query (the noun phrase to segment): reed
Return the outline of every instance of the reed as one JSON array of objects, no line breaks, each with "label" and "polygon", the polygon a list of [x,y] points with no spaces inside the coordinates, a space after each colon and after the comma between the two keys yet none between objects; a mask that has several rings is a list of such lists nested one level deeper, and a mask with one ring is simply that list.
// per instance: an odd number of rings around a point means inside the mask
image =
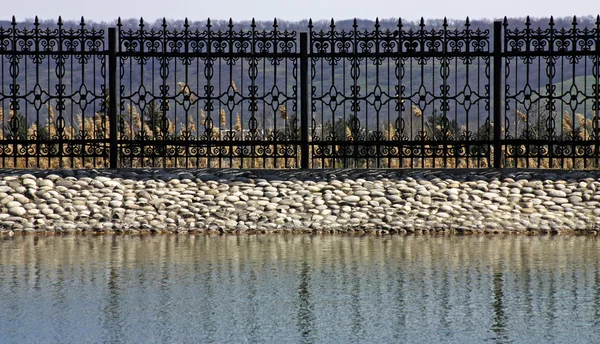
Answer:
[{"label": "reed", "polygon": [[[269,129],[259,122],[258,138],[266,141],[264,146],[244,146],[244,141],[250,137],[247,125],[247,117],[221,107],[212,112],[210,119],[204,110],[188,111],[176,122],[170,118],[164,119],[163,111],[158,111],[158,104],[154,104],[154,117],[150,119],[148,113],[129,104],[119,118],[119,139],[136,140],[136,144],[122,144],[120,166],[125,167],[154,166],[168,168],[184,167],[199,168],[221,167],[226,168],[296,168],[301,158],[299,146],[283,142],[268,143],[285,136],[296,140],[298,117],[282,104],[276,110],[278,127]],[[376,124],[384,140],[377,147],[357,146],[361,151],[357,158],[340,159],[335,156],[346,149],[351,151],[357,147],[353,143],[356,134],[369,140],[372,131],[352,132],[349,119],[336,129],[336,140],[348,143],[325,146],[325,153],[318,153],[312,145],[309,151],[312,168],[356,167],[399,168],[488,168],[494,152],[492,146],[468,147],[459,140],[468,134],[466,125],[456,126],[456,130],[448,133],[449,140],[460,143],[418,145],[419,138],[429,131],[429,138],[445,129],[429,119],[417,105],[411,105],[402,115],[402,128],[398,128],[394,122]],[[108,156],[91,156],[96,153],[106,154],[109,136],[107,116],[102,112],[89,115],[78,112],[60,133],[55,110],[51,104],[46,104],[46,122],[23,123],[27,142],[3,144],[4,157],[0,157],[0,168],[82,168],[105,167],[109,165]],[[555,136],[547,145],[526,144],[502,149],[514,150],[516,154],[508,154],[503,166],[575,169],[599,168],[599,157],[593,158],[589,142],[598,140],[597,115],[566,112],[554,119],[557,125]],[[539,124],[547,125],[548,118],[539,118],[517,109],[514,115],[517,134],[542,139],[546,129]],[[19,114],[0,107],[0,139],[6,139],[15,130],[9,126]],[[192,103],[196,102],[195,94],[187,83],[179,82],[179,92]],[[176,145],[173,141],[203,140],[203,144],[188,147]],[[485,157],[472,156],[466,149],[487,149]],[[560,147],[563,151],[552,158],[546,156],[548,150]],[[414,147],[396,144],[407,139],[416,142]],[[236,85],[232,81],[231,88],[238,93]],[[277,154],[289,155],[283,158]],[[395,144],[385,144],[390,140]]]}]

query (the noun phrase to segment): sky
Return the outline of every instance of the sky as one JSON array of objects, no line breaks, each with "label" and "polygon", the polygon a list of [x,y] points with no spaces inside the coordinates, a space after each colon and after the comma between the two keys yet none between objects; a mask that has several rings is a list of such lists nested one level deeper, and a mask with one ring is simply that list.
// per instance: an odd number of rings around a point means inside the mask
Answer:
[{"label": "sky", "polygon": [[227,19],[231,18],[235,21],[245,21],[254,18],[258,20],[271,20],[275,18],[291,21],[296,21],[310,18],[317,20],[333,18],[337,20],[357,18],[361,19],[390,18],[401,17],[406,20],[414,21],[422,17],[426,19],[437,19],[445,17],[452,19],[463,19],[468,16],[472,19],[498,19],[505,16],[512,17],[547,17],[551,15],[557,17],[589,15],[597,16],[600,10],[600,5],[592,0],[464,0],[413,0],[409,1],[391,0],[364,1],[352,0],[208,0],[201,1],[185,0],[146,0],[142,1],[114,0],[91,1],[87,0],[5,0],[0,8],[0,20],[8,20],[14,15],[19,21],[39,16],[40,19],[56,19],[60,14],[64,20],[79,20],[83,15],[86,20],[112,22],[119,17],[125,19],[142,17],[147,21],[154,21],[159,18],[176,19],[188,18],[192,21],[202,21],[207,18],[216,19]]}]

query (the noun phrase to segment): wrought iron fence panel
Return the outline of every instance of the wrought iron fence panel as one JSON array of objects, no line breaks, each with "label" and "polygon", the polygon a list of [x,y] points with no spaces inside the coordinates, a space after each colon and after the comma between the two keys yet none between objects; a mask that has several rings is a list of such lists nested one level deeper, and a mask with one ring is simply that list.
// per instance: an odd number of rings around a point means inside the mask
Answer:
[{"label": "wrought iron fence panel", "polygon": [[[353,31],[337,31],[333,21],[329,31],[311,31],[312,93],[312,125],[313,165],[320,166],[393,167],[418,167],[481,166],[489,163],[489,136],[479,138],[475,134],[484,123],[489,123],[489,31],[470,30],[468,21],[464,30],[450,30],[445,22],[442,30],[427,30],[422,20],[419,30],[404,30],[400,20],[396,30],[381,30],[377,21],[373,31],[360,31],[355,22]],[[457,68],[473,70],[473,62],[480,73],[458,77]]]},{"label": "wrought iron fence panel", "polygon": [[169,30],[167,23],[163,22],[162,30],[146,30],[144,22],[140,21],[139,30],[119,30],[120,84],[120,117],[119,136],[120,162],[124,166],[205,167],[298,167],[299,119],[297,112],[298,84],[297,74],[298,46],[296,32],[280,31],[275,20],[271,30],[257,30],[254,21],[247,30],[236,29],[231,21],[227,31],[213,31],[209,20],[203,28],[191,28],[186,20],[183,30]]},{"label": "wrought iron fence panel", "polygon": [[504,19],[505,105],[504,127],[505,167],[584,168],[598,168],[600,160],[600,140],[598,121],[598,110],[600,94],[600,60],[600,17],[598,17],[594,28],[580,27],[575,16],[570,27],[556,27],[554,19],[550,19],[547,28],[533,28],[528,16],[523,28],[511,28]]},{"label": "wrought iron fence panel", "polygon": [[106,61],[104,30],[88,29],[82,17],[78,28],[64,28],[61,18],[54,28],[42,28],[36,16],[32,28],[20,28],[14,17],[9,28],[0,28],[0,78],[2,82],[0,90],[0,166],[17,168],[108,167],[108,119],[105,69]]},{"label": "wrought iron fence panel", "polygon": [[376,20],[373,31],[359,30],[356,20],[352,31],[337,30],[332,20],[329,30],[314,30],[309,24],[312,85],[311,157],[313,167],[486,167],[490,165],[490,55],[489,30],[472,30],[468,18],[463,28],[450,28],[445,20],[441,29],[428,29],[422,19],[418,30],[405,30],[400,19],[395,30],[382,30]]}]

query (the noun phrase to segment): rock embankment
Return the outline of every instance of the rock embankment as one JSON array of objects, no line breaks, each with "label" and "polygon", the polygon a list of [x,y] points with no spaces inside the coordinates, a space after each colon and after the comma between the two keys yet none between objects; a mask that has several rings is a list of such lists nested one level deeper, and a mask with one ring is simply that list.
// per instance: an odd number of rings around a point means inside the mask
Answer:
[{"label": "rock embankment", "polygon": [[34,171],[0,170],[0,233],[11,234],[22,232],[101,232],[134,233],[139,231],[158,232],[288,232],[355,232],[401,233],[419,231],[494,232],[560,232],[579,231],[595,233],[600,224],[600,172],[521,171],[401,170],[161,170],[88,170]]}]

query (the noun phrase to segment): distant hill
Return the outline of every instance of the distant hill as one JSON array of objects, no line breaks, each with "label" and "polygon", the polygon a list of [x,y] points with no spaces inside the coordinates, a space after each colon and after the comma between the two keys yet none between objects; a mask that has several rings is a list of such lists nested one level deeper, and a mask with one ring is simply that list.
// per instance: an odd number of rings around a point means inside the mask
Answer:
[{"label": "distant hill", "polygon": [[[467,65],[457,57],[450,61],[450,75],[446,82],[450,99],[447,115],[457,121],[459,125],[475,124],[480,125],[491,112],[491,93],[489,104],[481,99],[488,92],[486,70],[475,65]],[[169,76],[164,86],[159,79],[160,63],[152,59],[141,68],[134,59],[123,60],[123,94],[128,95],[139,91],[138,86],[142,79],[151,95],[146,102],[160,96],[160,88],[168,85],[170,97],[179,92],[178,84],[187,80],[188,87],[197,96],[202,96],[208,86],[204,76],[205,61],[195,62],[184,68],[178,59],[169,60]],[[357,116],[363,123],[369,119],[370,126],[377,124],[373,117],[379,114],[379,123],[392,122],[398,114],[395,104],[397,79],[394,59],[387,59],[378,67],[363,58],[360,62],[361,73],[356,83],[361,89],[359,97],[368,97],[359,101],[361,108]],[[325,97],[316,102],[316,117],[323,115],[322,123],[333,116],[348,116],[353,113],[350,96],[354,81],[350,76],[351,60],[342,58],[333,69],[325,59],[316,62],[314,72],[315,97]],[[405,111],[410,113],[414,106],[426,116],[441,112],[441,95],[440,60],[431,58],[424,67],[409,58],[406,62],[400,87],[404,87]],[[65,108],[71,118],[79,113],[100,112],[103,101],[101,91],[103,71],[89,63],[83,68],[72,59],[68,59],[69,66],[65,78],[66,95],[79,92],[83,81],[91,94],[90,99],[96,106],[85,109],[71,103]],[[258,67],[259,72],[255,80],[260,96],[273,91],[275,76],[280,93],[292,97],[293,62],[286,58],[277,64],[263,59]],[[222,61],[215,63],[211,86],[215,87],[213,94],[225,96],[232,82],[236,84],[240,93],[247,95],[251,80],[248,74],[248,61],[239,58],[232,66]],[[23,59],[18,81],[21,86],[21,95],[34,92],[36,79],[45,92],[55,94],[57,85],[55,65],[47,59],[36,67],[31,61]],[[558,94],[567,93],[573,84],[586,95],[593,95],[591,65],[578,64],[574,69],[566,65],[551,82],[558,87]],[[515,70],[511,65],[508,82],[511,92],[520,92],[528,78],[532,89],[543,94],[546,82],[545,68],[534,62],[527,74],[522,64]],[[10,100],[8,96],[12,81],[9,76],[7,56],[0,53],[3,80],[0,90],[0,106],[6,114]],[[308,31],[309,20],[293,21],[277,20],[278,30]],[[22,105],[21,111],[31,120],[37,112],[46,117],[46,107],[31,103]],[[375,98],[375,85],[379,81],[381,92],[386,94],[388,102],[377,107],[371,104]],[[117,20],[110,22],[85,21],[85,28],[103,29],[116,26]],[[493,20],[472,20],[470,24],[471,29],[492,30]],[[381,30],[398,29],[398,18],[379,19]],[[596,17],[588,16],[577,18],[578,27],[596,28]],[[336,31],[353,30],[354,20],[339,20],[335,22]],[[571,28],[573,21],[572,17],[554,18],[556,28]],[[231,112],[248,115],[249,100],[239,101]],[[444,19],[429,19],[424,21],[427,30],[443,28]],[[260,101],[260,116],[270,117],[278,109]],[[139,30],[139,19],[120,20],[124,29]],[[375,20],[355,20],[359,30],[373,30]],[[531,18],[531,27],[547,28],[550,18]],[[228,30],[230,23],[226,20],[212,20],[212,30]],[[507,22],[510,28],[522,28],[526,18],[508,18]],[[169,30],[181,30],[184,26],[184,20],[168,20]],[[330,30],[331,21],[313,22],[314,30]],[[448,28],[464,30],[464,20],[448,20]],[[272,30],[274,22],[259,21],[255,23],[258,30]],[[249,30],[251,21],[233,22],[234,30]],[[420,22],[402,21],[404,30],[418,30]],[[161,28],[162,19],[144,23],[148,30]],[[39,23],[41,28],[56,28],[56,20],[44,20]],[[191,29],[205,30],[206,22],[197,21],[189,23]],[[77,29],[81,24],[75,21],[65,21],[63,27]],[[19,28],[33,28],[32,20],[17,23]],[[189,111],[198,114],[204,107],[201,101]],[[591,101],[588,100],[579,111],[591,112]],[[473,92],[470,104],[465,105],[464,94]],[[183,105],[168,109],[173,117],[176,111],[183,111]],[[340,94],[332,105],[333,84]],[[0,21],[0,28],[11,28],[11,21]],[[214,102],[216,114],[227,105]],[[291,111],[293,102],[288,98],[284,105]],[[557,84],[559,76],[565,80]],[[425,101],[420,100],[420,95],[425,95]],[[474,113],[479,113],[479,117],[474,118]],[[54,99],[48,102],[54,105]]]}]

